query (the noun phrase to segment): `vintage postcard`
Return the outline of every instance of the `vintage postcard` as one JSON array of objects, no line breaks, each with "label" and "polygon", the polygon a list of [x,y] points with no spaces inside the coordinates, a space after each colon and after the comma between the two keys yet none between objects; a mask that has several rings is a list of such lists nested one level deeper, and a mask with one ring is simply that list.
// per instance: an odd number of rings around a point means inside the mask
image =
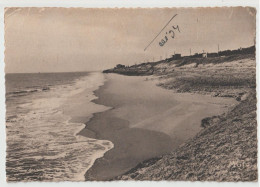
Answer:
[{"label": "vintage postcard", "polygon": [[158,8],[101,8],[7,7],[4,12],[5,44],[6,132],[6,182],[52,181],[116,181],[120,180],[149,181],[218,181],[230,182],[258,180],[257,158],[256,83],[256,17],[257,10],[253,7],[236,7]]}]

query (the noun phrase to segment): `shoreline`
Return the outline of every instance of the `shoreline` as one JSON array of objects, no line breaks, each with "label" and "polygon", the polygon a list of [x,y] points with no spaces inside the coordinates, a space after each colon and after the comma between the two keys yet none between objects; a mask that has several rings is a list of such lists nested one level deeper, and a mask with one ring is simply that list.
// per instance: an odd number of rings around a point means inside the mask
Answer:
[{"label": "shoreline", "polygon": [[[100,139],[96,139],[83,136],[79,134],[85,127],[85,123],[91,119],[95,113],[102,112],[111,109],[103,105],[97,105],[91,101],[96,99],[95,91],[104,85],[106,81],[103,74],[99,72],[89,72],[89,74],[81,79],[78,79],[74,84],[83,89],[84,85],[80,85],[80,81],[82,82],[81,84],[85,84],[86,82],[90,82],[90,84],[82,90],[77,92],[76,94],[71,96],[66,103],[62,106],[64,114],[68,116],[68,123],[77,124],[82,125],[77,129],[75,129],[74,135],[79,141],[86,141],[86,138],[88,139],[87,141],[93,141],[97,145],[103,146],[103,150],[97,149],[89,158],[90,161],[88,166],[79,174],[80,178],[79,177],[73,180],[77,180],[84,181],[85,179],[84,174],[92,167],[96,159],[103,157],[105,153],[114,147],[113,143],[106,140]],[[89,107],[85,107],[87,104]],[[88,92],[87,97],[85,96]],[[81,108],[81,110],[78,109]]]},{"label": "shoreline", "polygon": [[[130,170],[143,161],[161,156],[171,152],[187,140],[195,136],[203,128],[199,125],[204,117],[214,116],[217,112],[219,115],[223,108],[223,98],[214,98],[207,96],[196,94],[175,94],[165,89],[158,87],[151,81],[145,81],[143,77],[130,77],[119,75],[109,75],[107,81],[97,90],[93,94],[99,98],[92,100],[95,104],[100,104],[105,106],[112,107],[108,110],[103,112],[94,113],[93,117],[87,122],[85,128],[77,134],[88,137],[98,139],[104,139],[110,141],[114,144],[114,148],[106,152],[103,157],[97,159],[85,175],[85,180],[98,180],[96,181],[110,180]],[[130,88],[133,83],[136,86],[125,92],[134,92],[136,87],[140,91],[142,87],[152,89],[156,89],[151,92],[143,91],[143,93],[139,92],[140,97],[131,96],[123,91],[124,87],[120,90],[116,90],[117,87],[122,86],[122,82],[124,82],[123,86]],[[207,100],[202,104],[191,100],[200,97]],[[218,106],[218,111],[210,111],[211,115],[207,114],[207,109]],[[198,115],[197,110],[201,110],[203,114]],[[133,115],[129,116],[127,111],[131,111]],[[190,115],[183,116],[184,111]],[[180,120],[188,117],[189,120]],[[143,95],[149,98],[143,99]],[[162,111],[159,115],[157,111]],[[143,113],[138,116],[138,112]],[[172,124],[174,118],[176,122]],[[138,102],[132,104],[130,102]],[[190,111],[186,111],[189,107]],[[133,111],[139,110],[137,113]],[[173,100],[172,96],[176,97]],[[224,99],[226,101],[231,99]]]},{"label": "shoreline", "polygon": [[[118,155],[118,153],[127,157],[138,150],[134,147],[130,147],[129,149],[136,149],[133,151],[128,150],[128,154],[124,153],[128,149],[126,145],[132,146],[128,143],[134,141],[134,138],[129,140],[125,140],[126,144],[120,146],[122,140],[124,136],[117,138],[113,139],[114,130],[118,130],[122,133],[131,134],[140,141],[146,139],[143,137],[145,134],[150,137],[153,136],[158,136],[160,140],[162,146],[159,150],[164,149],[164,151],[154,152],[146,153],[145,157],[146,156],[151,155],[151,157],[161,154],[169,152],[171,150],[171,146],[167,142],[171,139],[164,136],[168,136],[162,133],[158,133],[141,129],[141,130],[136,129],[132,130],[128,127],[129,123],[127,120],[121,119],[116,117],[110,118],[111,112],[115,109],[117,104],[108,103],[108,100],[107,100],[101,96],[105,89],[109,87],[110,81],[106,80],[104,85],[100,86],[99,89],[94,91],[94,95],[97,96],[97,99],[92,100],[93,103],[111,107],[107,111],[94,113],[92,118],[85,124],[85,128],[78,133],[79,135],[97,139],[104,139],[110,141],[114,144],[114,147],[108,151],[104,153],[104,156],[97,159],[95,161],[91,168],[86,172],[85,177],[88,180],[109,180],[114,177],[119,175],[127,171],[143,160],[144,159],[137,158],[132,160],[133,164],[126,163],[125,160],[120,162],[120,159],[112,159]],[[106,120],[110,120],[107,122],[111,124],[115,123],[116,125],[112,127],[110,126],[109,134],[99,134],[105,128],[99,127],[94,130],[88,127],[93,123],[93,127],[97,127],[96,119],[102,119]],[[114,172],[118,173],[110,176],[106,176],[112,173],[110,171],[112,164],[109,164],[109,168],[104,168],[105,164],[107,166],[106,159],[111,159],[114,165]],[[134,144],[138,145],[139,141]],[[105,170],[105,174],[101,173]],[[147,143],[146,140],[142,142]],[[157,142],[152,142],[155,144]],[[162,142],[165,144],[163,146]],[[105,130],[108,131],[108,129]]]}]

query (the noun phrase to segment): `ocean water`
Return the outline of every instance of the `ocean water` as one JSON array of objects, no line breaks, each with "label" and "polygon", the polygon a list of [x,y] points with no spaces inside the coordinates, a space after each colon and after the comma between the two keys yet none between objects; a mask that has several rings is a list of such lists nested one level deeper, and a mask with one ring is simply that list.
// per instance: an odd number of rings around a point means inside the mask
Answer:
[{"label": "ocean water", "polygon": [[85,127],[84,122],[86,122],[92,117],[93,113],[108,110],[109,108],[104,106],[95,104],[91,101],[97,97],[92,92],[103,85],[105,80],[102,73],[95,72],[91,73],[48,73],[26,74],[6,74],[6,122],[7,144],[6,171],[8,181],[84,181],[84,174],[93,164],[96,159],[103,156],[104,153],[113,148],[112,142],[105,140],[97,140],[77,135],[78,132]]}]

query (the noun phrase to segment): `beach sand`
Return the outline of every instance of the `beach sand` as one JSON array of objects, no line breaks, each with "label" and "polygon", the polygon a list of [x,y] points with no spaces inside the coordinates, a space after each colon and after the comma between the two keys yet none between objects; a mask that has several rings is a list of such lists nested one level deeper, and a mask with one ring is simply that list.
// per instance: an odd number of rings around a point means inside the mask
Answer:
[{"label": "beach sand", "polygon": [[92,138],[113,141],[114,148],[105,153],[104,157],[97,159],[92,167],[85,174],[86,180],[108,180],[114,177],[122,174],[134,167],[139,163],[147,159],[153,158],[171,152],[181,144],[198,133],[201,129],[201,121],[203,118],[221,114],[227,111],[229,108],[237,103],[235,99],[214,97],[203,95],[187,93],[175,93],[157,86],[155,82],[150,80],[146,81],[148,77],[134,77],[112,74],[107,74],[105,85],[101,87],[94,93],[99,98],[93,101],[95,103],[111,107],[111,109],[100,113],[95,113],[91,120],[87,122],[86,127],[78,134]]}]

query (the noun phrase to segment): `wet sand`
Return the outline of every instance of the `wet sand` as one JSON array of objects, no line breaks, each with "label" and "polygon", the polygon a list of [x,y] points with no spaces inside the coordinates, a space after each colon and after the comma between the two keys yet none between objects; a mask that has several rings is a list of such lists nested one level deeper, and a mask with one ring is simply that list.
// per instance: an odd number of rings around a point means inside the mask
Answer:
[{"label": "wet sand", "polygon": [[225,98],[220,98],[202,95],[185,93],[173,93],[172,91],[164,89],[155,85],[154,81],[145,81],[147,77],[131,77],[113,74],[106,75],[107,83],[94,93],[99,98],[92,102],[111,107],[111,109],[104,112],[94,114],[94,115],[83,130],[78,134],[92,138],[113,141],[114,148],[105,153],[104,157],[97,159],[92,167],[85,174],[86,180],[107,180],[124,173],[134,167],[139,163],[147,159],[153,158],[173,151],[178,146],[194,136],[201,130],[201,121],[203,118],[224,113],[232,104],[236,104],[235,99]]}]

